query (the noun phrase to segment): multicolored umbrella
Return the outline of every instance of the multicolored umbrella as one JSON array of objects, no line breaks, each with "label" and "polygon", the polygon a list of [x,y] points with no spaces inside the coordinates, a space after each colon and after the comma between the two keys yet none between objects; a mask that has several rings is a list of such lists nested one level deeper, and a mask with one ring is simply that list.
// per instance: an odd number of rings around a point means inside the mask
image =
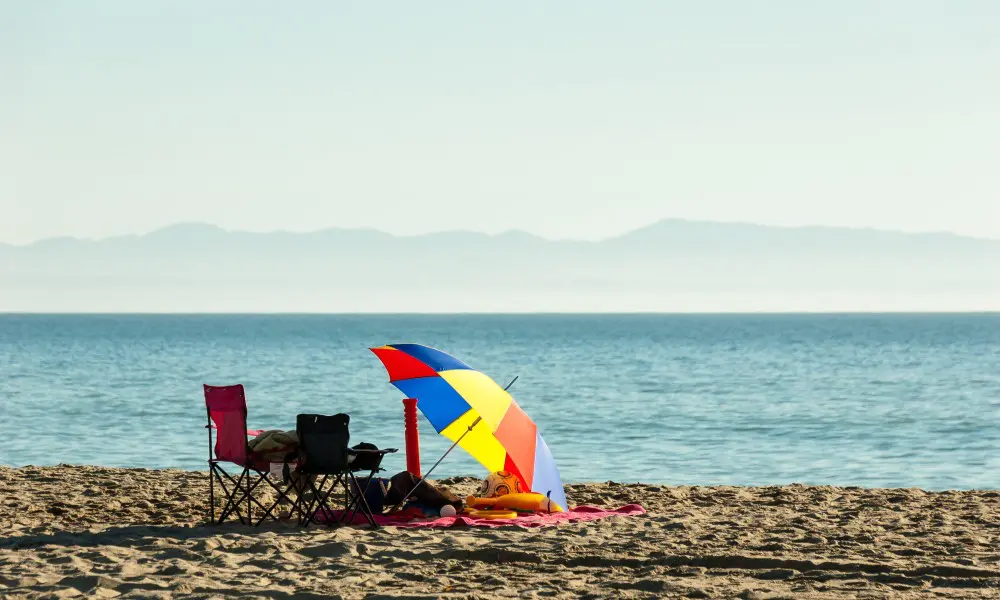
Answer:
[{"label": "multicolored umbrella", "polygon": [[514,473],[530,491],[546,495],[564,509],[568,509],[561,479],[554,460],[536,425],[519,406],[512,396],[488,376],[450,355],[439,350],[418,344],[393,344],[371,349],[385,366],[392,384],[408,397],[417,399],[417,405],[436,431],[459,445],[491,472],[505,470]]}]

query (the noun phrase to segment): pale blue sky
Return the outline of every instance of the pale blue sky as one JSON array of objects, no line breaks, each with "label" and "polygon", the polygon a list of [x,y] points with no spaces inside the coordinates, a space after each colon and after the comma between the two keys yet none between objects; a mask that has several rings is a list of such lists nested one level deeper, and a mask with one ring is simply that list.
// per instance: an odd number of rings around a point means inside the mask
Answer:
[{"label": "pale blue sky", "polygon": [[861,1],[387,2],[110,1],[94,2],[10,1],[0,3],[0,241],[20,243],[56,235],[95,237],[149,230],[178,221],[200,221],[249,230],[371,227],[402,234],[458,228],[492,232],[518,227],[549,237],[601,238],[668,217],[749,221],[779,225],[820,224],[957,232],[1000,239],[1000,1]]}]

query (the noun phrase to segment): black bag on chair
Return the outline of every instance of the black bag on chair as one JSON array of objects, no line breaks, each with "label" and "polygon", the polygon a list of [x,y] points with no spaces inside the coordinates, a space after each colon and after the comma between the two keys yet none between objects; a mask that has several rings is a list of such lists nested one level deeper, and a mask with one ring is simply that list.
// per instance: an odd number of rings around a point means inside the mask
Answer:
[{"label": "black bag on chair", "polygon": [[[377,454],[369,453],[358,453],[350,463],[350,469],[353,471],[367,471],[380,470],[381,456]],[[370,443],[363,442],[353,446],[352,450],[372,450],[377,451],[378,447]]]}]

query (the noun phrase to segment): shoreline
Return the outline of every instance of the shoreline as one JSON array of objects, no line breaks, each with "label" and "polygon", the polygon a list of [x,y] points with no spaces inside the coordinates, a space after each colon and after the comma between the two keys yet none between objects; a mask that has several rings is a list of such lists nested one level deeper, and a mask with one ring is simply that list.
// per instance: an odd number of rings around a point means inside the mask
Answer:
[{"label": "shoreline", "polygon": [[[1000,499],[1000,487],[993,488],[981,487],[961,487],[939,488],[915,486],[900,486],[808,483],[796,481],[765,484],[719,483],[688,484],[672,483],[653,480],[641,481],[612,480],[596,481],[571,481],[563,480],[566,489],[599,485],[640,486],[647,488],[659,488],[699,490],[730,489],[760,490],[782,488],[817,488],[856,491],[885,492],[889,491],[916,492],[935,494],[956,492],[984,494],[997,493]],[[132,467],[110,466],[82,463],[71,463],[62,462],[54,464],[30,464],[14,465],[0,462],[0,473],[5,471],[14,472],[29,469],[104,469],[127,472],[146,473],[182,473],[190,475],[202,475],[207,482],[209,472],[204,468],[168,467]],[[431,480],[436,483],[443,481],[463,482],[470,480],[479,480],[478,476],[467,474],[459,474]],[[384,471],[377,476],[387,478],[392,473]],[[406,466],[400,465],[401,470]]]},{"label": "shoreline", "polygon": [[[0,597],[13,598],[72,596],[167,598],[243,595],[274,598],[311,597],[540,597],[845,598],[927,597],[1000,598],[1000,492],[788,485],[755,487],[729,486],[679,486],[605,482],[566,485],[569,503],[615,508],[632,503],[643,505],[647,514],[532,530],[463,528],[427,529],[300,528],[283,522],[252,528],[233,523],[208,526],[207,471],[163,470],[61,465],[0,468]],[[472,477],[434,481],[464,498],[479,482]]]}]

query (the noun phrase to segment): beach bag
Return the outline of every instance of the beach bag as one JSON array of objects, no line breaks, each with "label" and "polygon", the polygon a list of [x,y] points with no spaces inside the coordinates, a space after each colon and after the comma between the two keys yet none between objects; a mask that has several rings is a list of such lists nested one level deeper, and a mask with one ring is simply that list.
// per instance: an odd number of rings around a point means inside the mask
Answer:
[{"label": "beach bag", "polygon": [[365,501],[373,514],[381,514],[385,509],[386,500],[389,482],[386,478],[372,478],[369,484],[369,478],[365,477],[352,481],[351,490],[352,499],[356,498],[364,492]]},{"label": "beach bag", "polygon": [[458,511],[462,511],[463,501],[454,494],[446,489],[436,487],[424,480],[414,492],[414,488],[420,479],[407,471],[402,471],[389,479],[389,490],[384,504],[394,506],[400,502],[412,491],[414,495],[409,499],[415,503],[429,508],[438,510],[445,505],[451,505]]}]

